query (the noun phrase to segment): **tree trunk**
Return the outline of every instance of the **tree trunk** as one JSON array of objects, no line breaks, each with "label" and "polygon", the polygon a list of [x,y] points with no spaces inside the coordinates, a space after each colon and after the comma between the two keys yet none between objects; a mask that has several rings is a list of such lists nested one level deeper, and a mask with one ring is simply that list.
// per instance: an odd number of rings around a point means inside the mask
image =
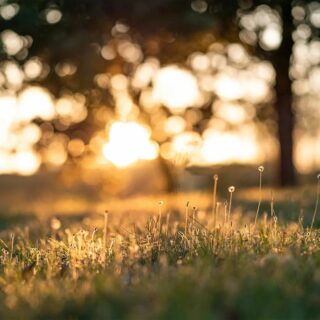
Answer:
[{"label": "tree trunk", "polygon": [[276,83],[275,87],[276,95],[276,101],[275,106],[278,118],[278,136],[280,147],[280,185],[285,186],[294,185],[296,181],[295,174],[295,170],[293,162],[293,140],[294,118],[292,110],[292,104],[293,100],[291,88],[292,82],[289,76],[290,62],[293,47],[292,32],[294,28],[291,12],[291,1],[287,1],[282,7],[283,31],[283,39],[280,48],[274,53],[272,61],[276,72]]},{"label": "tree trunk", "polygon": [[172,192],[176,191],[176,180],[173,173],[170,168],[168,162],[160,156],[159,155],[158,159],[161,171],[164,176],[166,180],[166,192]]}]

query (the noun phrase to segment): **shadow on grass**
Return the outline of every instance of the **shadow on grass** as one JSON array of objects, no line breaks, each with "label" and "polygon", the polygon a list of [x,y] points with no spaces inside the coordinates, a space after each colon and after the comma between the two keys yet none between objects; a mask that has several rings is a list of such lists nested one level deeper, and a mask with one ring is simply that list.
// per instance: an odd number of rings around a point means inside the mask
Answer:
[{"label": "shadow on grass", "polygon": [[33,214],[29,213],[9,212],[6,212],[0,211],[0,231],[2,231],[12,227],[20,227],[37,221],[37,217]]},{"label": "shadow on grass", "polygon": [[[279,200],[273,204],[273,208],[274,212],[280,221],[285,222],[298,222],[299,218],[303,217],[304,225],[305,227],[310,225],[314,211],[314,203],[311,202],[302,204],[298,201],[285,201],[287,200],[279,201]],[[237,206],[240,206],[244,212],[250,212],[255,215],[258,203],[257,201],[253,201],[241,199],[237,199]],[[270,219],[271,215],[271,201],[262,201],[260,206],[259,215],[260,218],[266,213]],[[320,216],[319,212],[317,218],[316,216],[315,226],[320,225]]]},{"label": "shadow on grass", "polygon": [[86,212],[83,212],[79,213],[70,215],[61,213],[55,215],[55,218],[59,219],[61,221],[62,225],[68,226],[73,224],[82,223],[84,219],[90,217],[90,213]]}]

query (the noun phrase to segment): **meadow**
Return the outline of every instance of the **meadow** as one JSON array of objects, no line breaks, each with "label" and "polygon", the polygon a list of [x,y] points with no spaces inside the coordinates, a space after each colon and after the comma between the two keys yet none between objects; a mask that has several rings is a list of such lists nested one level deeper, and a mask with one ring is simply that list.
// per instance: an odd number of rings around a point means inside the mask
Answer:
[{"label": "meadow", "polygon": [[218,191],[218,178],[213,180],[213,193],[182,193],[108,200],[95,206],[90,203],[91,211],[79,214],[72,212],[59,215],[49,213],[44,217],[31,212],[32,206],[19,213],[3,212],[0,219],[0,319],[320,319],[320,232],[318,228],[319,176],[318,185],[296,190],[280,191],[260,188],[252,190],[239,190],[231,185],[225,193],[225,202]]}]

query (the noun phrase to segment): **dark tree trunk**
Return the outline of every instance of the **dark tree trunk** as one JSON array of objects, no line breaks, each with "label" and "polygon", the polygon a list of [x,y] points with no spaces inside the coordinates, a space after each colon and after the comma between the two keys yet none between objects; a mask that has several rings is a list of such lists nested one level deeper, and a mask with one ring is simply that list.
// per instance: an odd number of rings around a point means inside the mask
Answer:
[{"label": "dark tree trunk", "polygon": [[291,12],[291,1],[286,1],[282,6],[283,32],[283,39],[280,48],[274,53],[272,61],[274,67],[276,71],[276,83],[275,87],[276,95],[276,101],[275,106],[278,118],[278,136],[280,147],[280,185],[285,186],[294,185],[296,181],[295,176],[295,170],[293,162],[293,138],[294,118],[292,110],[293,97],[291,88],[292,82],[289,76],[290,62],[293,47],[292,32],[294,28]]},{"label": "dark tree trunk", "polygon": [[172,171],[170,168],[169,163],[164,159],[160,156],[159,156],[158,160],[159,162],[160,168],[166,180],[166,192],[172,192],[176,191],[176,180]]}]

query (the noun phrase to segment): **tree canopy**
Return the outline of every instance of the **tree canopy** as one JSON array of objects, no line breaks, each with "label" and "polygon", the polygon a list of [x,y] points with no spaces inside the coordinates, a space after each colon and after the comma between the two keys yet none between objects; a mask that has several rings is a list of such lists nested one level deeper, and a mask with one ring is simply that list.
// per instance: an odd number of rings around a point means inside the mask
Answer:
[{"label": "tree canopy", "polygon": [[[107,73],[113,74],[120,73],[130,74],[133,65],[106,50],[103,55],[103,48],[112,41],[127,39],[140,45],[144,57],[156,56],[163,63],[183,63],[192,52],[206,50],[211,43],[229,41],[242,43],[253,55],[270,61],[276,71],[275,92],[275,110],[277,114],[281,158],[280,162],[281,184],[293,184],[295,180],[292,156],[293,152],[293,137],[294,119],[292,110],[293,98],[291,90],[293,78],[289,76],[294,42],[293,34],[299,23],[309,25],[310,38],[319,38],[319,23],[313,22],[310,15],[317,5],[314,1],[301,1],[271,0],[267,1],[241,0],[209,1],[199,0],[190,1],[178,0],[139,0],[135,1],[127,0],[83,0],[75,2],[71,0],[51,1],[36,0],[24,1],[11,1],[0,1],[1,7],[0,29],[2,33],[2,47],[0,54],[2,65],[6,61],[15,61],[22,66],[30,59],[40,59],[43,69],[39,76],[25,79],[25,83],[41,83],[57,96],[65,92],[80,92],[86,95],[90,104],[98,103],[112,106],[113,102],[109,91],[96,85],[95,79],[98,74]],[[4,39],[4,31],[13,30],[21,39],[22,43],[19,50],[10,50]],[[268,36],[272,45],[267,45]],[[13,42],[20,38],[11,38]],[[3,87],[8,88],[5,81]]]}]

